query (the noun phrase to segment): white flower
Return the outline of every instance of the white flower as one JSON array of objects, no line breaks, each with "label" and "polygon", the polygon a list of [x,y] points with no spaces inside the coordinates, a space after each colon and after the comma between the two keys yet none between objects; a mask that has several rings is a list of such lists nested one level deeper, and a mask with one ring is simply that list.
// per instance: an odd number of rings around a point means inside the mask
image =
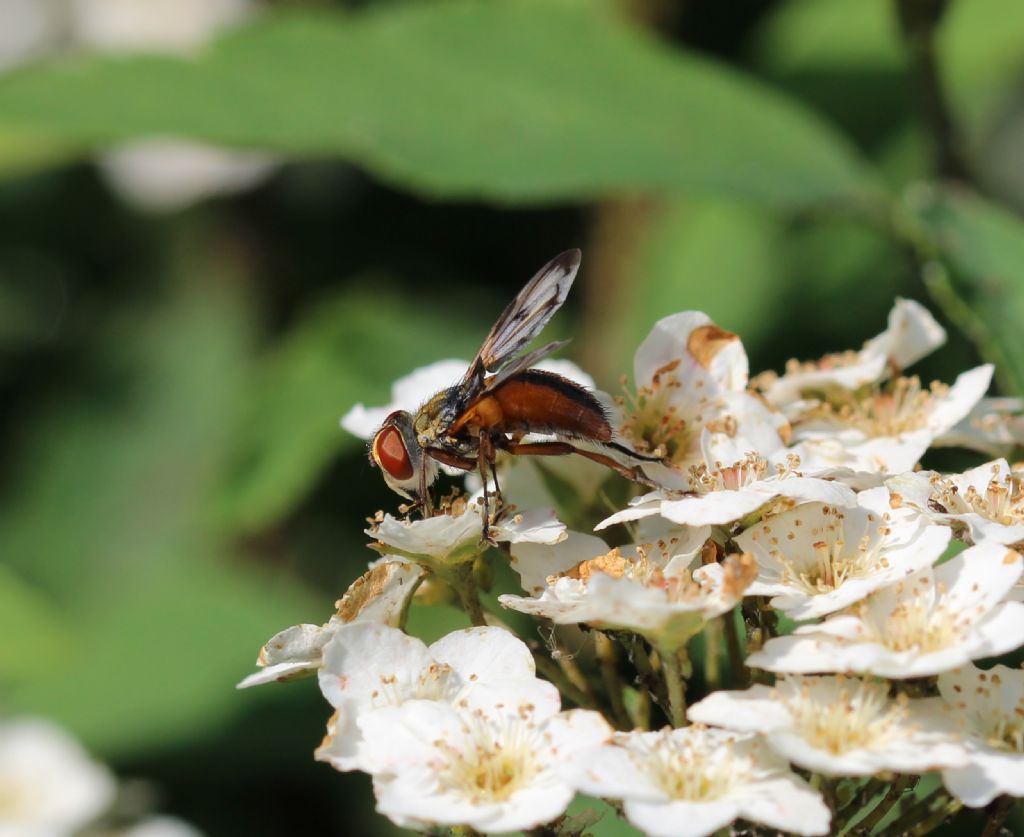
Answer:
[{"label": "white flower", "polygon": [[757,447],[743,439],[705,430],[702,436],[703,463],[690,468],[685,496],[659,490],[634,498],[628,507],[601,521],[595,528],[600,530],[611,525],[657,514],[676,524],[689,526],[726,525],[742,520],[771,504],[774,508],[806,502],[817,501],[833,505],[855,505],[856,497],[852,489],[838,482],[803,475],[798,471],[782,466],[772,468],[766,454],[784,450],[780,439],[774,449],[758,451]]},{"label": "white flower", "polygon": [[999,795],[1024,796],[1024,671],[999,665],[985,671],[969,666],[939,676],[938,685],[940,693],[960,721],[969,758],[967,765],[943,771],[943,781],[950,792],[970,807],[986,806]]},{"label": "white flower", "polygon": [[381,407],[368,408],[361,402],[352,407],[341,419],[341,427],[361,439],[370,439],[380,428],[385,419],[393,412],[402,410],[413,413],[433,396],[457,383],[467,370],[468,362],[447,358],[419,368],[392,383],[390,403]]},{"label": "white flower", "polygon": [[276,166],[274,159],[266,154],[231,151],[204,144],[167,138],[150,138],[119,146],[105,154],[100,161],[100,167],[110,185],[121,197],[139,207],[151,211],[172,211],[216,196],[233,194],[247,190],[265,179]]},{"label": "white flower", "polygon": [[[175,210],[214,196],[242,192],[264,179],[276,165],[272,157],[264,154],[235,151],[167,137],[154,137],[117,146],[100,158],[100,167],[113,189],[126,200],[145,209],[157,211]],[[68,24],[72,41],[89,49],[104,52],[164,52],[172,54],[193,52],[206,45],[215,34],[250,17],[256,8],[249,0],[70,0]]]},{"label": "white flower", "polygon": [[203,45],[216,33],[225,27],[242,21],[254,11],[254,5],[248,0],[70,0],[72,35],[77,42],[95,49],[110,51],[164,51],[172,53],[184,52]]},{"label": "white flower", "polygon": [[637,350],[634,360],[634,378],[636,392],[617,399],[622,415],[618,431],[626,441],[642,453],[660,452],[671,465],[643,464],[644,472],[667,488],[686,489],[688,468],[702,462],[701,440],[704,429],[727,431],[752,441],[760,448],[766,444],[780,445],[779,430],[785,426],[785,419],[772,411],[747,391],[748,361],[739,337],[716,326],[703,312],[687,311],[661,319]]},{"label": "white flower", "polygon": [[809,397],[817,397],[834,389],[855,390],[865,385],[881,381],[891,373],[893,367],[901,371],[943,344],[947,334],[925,308],[913,300],[898,299],[889,314],[887,329],[867,342],[859,352],[850,351],[828,355],[815,362],[788,361],[785,375],[761,374],[755,382],[770,402],[784,408]]},{"label": "white flower", "polygon": [[397,706],[411,700],[435,700],[470,710],[484,707],[516,717],[528,709],[557,713],[561,696],[552,684],[536,678],[533,658],[526,645],[502,627],[479,627],[453,632],[430,646],[391,627],[363,621],[340,627],[324,648],[319,680],[322,693],[336,710],[328,726],[328,734],[316,754],[317,759],[331,763],[338,770],[368,769],[366,746],[361,730],[361,718],[384,708]]},{"label": "white flower", "polygon": [[52,837],[77,831],[106,810],[113,800],[116,787],[114,778],[106,768],[90,759],[80,745],[60,728],[43,719],[16,719],[0,722],[0,837]]},{"label": "white flower", "polygon": [[[377,541],[370,547],[389,554],[396,554],[438,569],[474,560],[487,549],[487,543],[482,541],[483,523],[481,502],[459,498],[440,513],[426,519],[402,520],[387,514],[381,516],[366,532]],[[489,526],[489,534],[496,542],[554,544],[564,539],[566,530],[549,508],[503,516]]]},{"label": "white flower", "polygon": [[1024,445],[1024,399],[1012,397],[985,397],[979,402],[965,418],[935,440],[934,445],[945,447],[962,447],[979,451],[993,457],[1008,456],[1015,448]]},{"label": "white flower", "polygon": [[932,472],[910,472],[896,476],[887,481],[895,500],[913,506],[935,521],[952,526],[968,542],[974,544],[989,540],[1000,544],[1011,545],[1024,542],[1024,473],[1014,473],[1004,459],[998,459],[959,474],[945,476]]},{"label": "white flower", "polygon": [[788,764],[766,746],[761,737],[692,725],[684,728],[650,732],[616,733],[611,742],[595,750],[582,753],[575,767],[577,788],[593,796],[621,800],[627,820],[651,837],[698,837],[714,833],[740,817],[778,830],[804,835],[828,834],[831,814],[821,797],[789,769]]},{"label": "white flower", "polygon": [[534,828],[561,816],[576,792],[569,780],[567,765],[580,753],[606,742],[612,731],[600,714],[582,709],[559,713],[548,708],[526,708],[517,715],[484,709],[461,709],[449,704],[418,700],[364,715],[360,723],[370,757],[378,810],[399,826],[422,829],[435,825],[465,825],[485,833],[503,833]]},{"label": "white flower", "polygon": [[864,776],[886,771],[917,773],[966,764],[967,756],[940,698],[912,699],[888,697],[889,684],[841,677],[783,678],[773,687],[758,684],[743,691],[718,691],[690,707],[687,713],[689,720],[738,730],[764,733],[777,753],[803,768],[832,776]]},{"label": "white flower", "polygon": [[0,0],[0,20],[3,24],[0,28],[0,71],[18,66],[48,53],[56,46],[61,34],[62,8],[59,0]]},{"label": "white flower", "polygon": [[261,649],[257,661],[261,670],[247,677],[237,685],[239,689],[272,682],[280,682],[311,674],[321,666],[323,649],[340,626],[354,622],[375,622],[396,627],[402,624],[409,603],[426,571],[421,565],[393,556],[386,556],[371,565],[370,569],[354,582],[336,604],[337,612],[325,625],[302,624],[288,628],[272,637]]},{"label": "white flower", "polygon": [[1017,553],[993,542],[973,547],[935,568],[927,568],[894,585],[879,590],[847,614],[836,615],[817,625],[803,626],[790,635],[771,639],[747,660],[750,665],[774,671],[805,672],[868,672],[888,678],[923,677],[954,669],[971,660],[1003,654],[1024,644],[1024,603],[1004,600],[1022,574],[1022,559]]},{"label": "white flower", "polygon": [[962,420],[980,400],[989,386],[993,370],[992,365],[985,365],[961,374],[951,387],[937,383],[926,389],[916,377],[899,377],[882,386],[872,387],[867,393],[842,391],[831,394],[827,400],[804,403],[798,414],[790,415],[793,427],[793,453],[798,455],[803,466],[813,471],[839,467],[866,472],[899,473],[911,469],[932,443]]},{"label": "white flower", "polygon": [[951,537],[946,527],[930,526],[910,509],[890,509],[890,493],[883,487],[860,493],[857,506],[843,507],[811,502],[767,518],[736,537],[737,545],[755,556],[760,570],[746,594],[772,596],[771,605],[784,611],[795,620],[811,619],[843,609],[880,588],[934,563],[943,553]]},{"label": "white flower", "polygon": [[117,837],[202,837],[201,832],[191,825],[179,819],[167,816],[152,816],[136,824],[117,833]]},{"label": "white flower", "polygon": [[652,544],[642,544],[610,550],[599,538],[575,534],[561,546],[547,550],[547,561],[542,548],[513,549],[514,567],[524,573],[523,587],[537,592],[538,572],[530,566],[547,566],[550,572],[572,560],[572,567],[548,578],[543,589],[530,598],[503,594],[498,601],[508,608],[550,619],[558,624],[587,624],[600,628],[629,630],[646,636],[659,648],[677,648],[698,632],[706,621],[728,611],[738,603],[755,569],[749,556],[729,556],[723,564],[713,563],[690,572],[691,563],[698,557],[710,532],[708,528],[679,530]]}]

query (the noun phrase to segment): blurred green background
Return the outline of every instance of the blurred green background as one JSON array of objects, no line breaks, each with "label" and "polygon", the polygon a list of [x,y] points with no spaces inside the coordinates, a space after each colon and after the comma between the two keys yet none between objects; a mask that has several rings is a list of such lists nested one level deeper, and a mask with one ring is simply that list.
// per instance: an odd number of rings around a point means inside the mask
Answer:
[{"label": "blurred green background", "polygon": [[[631,366],[633,349],[656,319],[680,309],[701,308],[744,339],[754,371],[860,344],[881,329],[895,295],[921,299],[952,329],[949,345],[922,365],[923,376],[949,379],[981,357],[999,362],[1001,392],[1021,393],[1024,370],[1024,7],[1016,0],[686,0],[442,0],[354,2],[279,0],[200,48],[151,54],[147,43],[112,48],[58,34],[0,58],[0,382],[2,389],[0,505],[0,706],[5,714],[42,713],[66,725],[122,776],[152,781],[157,806],[214,835],[391,833],[373,813],[369,781],[312,762],[329,710],[311,681],[235,692],[265,638],[289,624],[326,621],[334,601],[371,558],[362,533],[366,516],[398,503],[337,420],[353,403],[384,404],[392,379],[432,359],[470,356],[501,308],[541,263],[567,247],[584,248],[582,275],[552,331],[574,338],[568,352],[610,390]],[[119,185],[109,150],[149,137],[172,137],[269,154],[242,188],[203,200],[143,198]],[[463,623],[441,609],[413,620],[428,635]],[[22,32],[16,1],[1,0],[0,31]],[[172,186],[185,176],[155,159]]]}]

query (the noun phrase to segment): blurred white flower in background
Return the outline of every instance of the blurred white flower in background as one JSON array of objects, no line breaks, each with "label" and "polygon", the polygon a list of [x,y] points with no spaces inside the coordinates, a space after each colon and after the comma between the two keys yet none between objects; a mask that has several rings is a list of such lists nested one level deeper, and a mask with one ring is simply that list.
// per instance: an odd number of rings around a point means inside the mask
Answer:
[{"label": "blurred white flower in background", "polygon": [[[242,22],[259,11],[257,5],[249,0],[0,0],[0,71],[71,49],[110,53],[189,53],[199,50],[224,29]],[[145,210],[164,211],[179,209],[211,197],[241,192],[264,180],[277,164],[266,154],[228,150],[206,144],[165,137],[156,137],[120,145],[99,157],[99,166],[113,189],[126,200]]]},{"label": "blurred white flower in background", "polygon": [[77,831],[101,815],[112,804],[116,791],[116,780],[107,768],[91,759],[78,742],[56,725],[42,719],[26,718],[0,722],[0,837],[56,837]]},{"label": "blurred white flower in background", "polygon": [[50,52],[58,46],[62,34],[64,15],[64,0],[0,0],[0,72],[31,61]]},{"label": "blurred white flower in background", "polygon": [[146,819],[131,827],[113,833],[110,837],[202,837],[201,832],[182,820],[166,816],[155,816]]},{"label": "blurred white flower in background", "polygon": [[[149,210],[174,210],[214,196],[242,192],[264,179],[276,165],[269,155],[226,150],[205,144],[169,138],[153,138],[118,146],[101,157],[100,166],[112,187],[128,201]],[[143,52],[189,53],[203,47],[214,35],[254,14],[257,7],[248,0],[71,0],[70,26],[73,39],[79,45],[93,51],[114,53]]]},{"label": "blurred white flower in background", "polygon": [[594,796],[622,801],[626,819],[652,837],[701,837],[715,833],[740,817],[771,828],[803,835],[828,834],[831,812],[818,793],[789,769],[789,765],[769,748],[762,737],[693,725],[683,728],[649,732],[617,733],[607,745],[581,753],[575,765],[575,781],[581,791]]},{"label": "blurred white flower in background", "polygon": [[249,0],[70,0],[70,17],[75,39],[78,43],[96,50],[130,52],[188,52],[204,45],[212,35],[227,26],[241,22],[256,11],[256,6]]}]

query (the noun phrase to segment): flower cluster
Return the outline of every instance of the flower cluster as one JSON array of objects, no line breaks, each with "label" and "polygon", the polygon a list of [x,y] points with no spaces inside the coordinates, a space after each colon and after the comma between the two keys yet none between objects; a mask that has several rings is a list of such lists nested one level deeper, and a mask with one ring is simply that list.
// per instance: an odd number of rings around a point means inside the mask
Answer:
[{"label": "flower cluster", "polygon": [[[959,474],[920,470],[920,460],[932,447],[956,445],[998,456],[1010,455],[1020,440],[1013,405],[985,397],[994,370],[986,364],[963,373],[951,384],[925,384],[904,370],[944,343],[945,333],[922,305],[899,299],[884,331],[861,348],[751,377],[741,340],[696,311],[660,320],[635,354],[633,386],[617,399],[598,393],[622,445],[660,461],[637,461],[653,488],[609,509],[603,474],[593,462],[512,457],[497,462],[497,481],[484,486],[474,474],[427,519],[409,520],[378,512],[367,532],[380,557],[347,592],[327,624],[292,627],[268,641],[244,686],[313,674],[333,712],[315,757],[340,770],[371,774],[379,811],[400,826],[423,830],[460,826],[494,834],[551,825],[551,834],[581,834],[594,819],[565,812],[577,792],[610,801],[631,824],[650,835],[707,835],[742,819],[750,833],[788,832],[812,836],[874,826],[925,833],[957,810],[1024,795],[1024,671],[981,662],[1024,646],[1024,474],[1002,457]],[[393,403],[379,408],[353,407],[343,427],[367,439],[390,412],[417,406],[461,376],[468,365],[452,359],[419,370],[394,384]],[[404,631],[409,606],[446,593],[464,606],[473,625],[428,645]],[[522,589],[495,589],[486,610],[479,597],[495,561],[510,564]],[[502,502],[486,527],[479,492],[501,485]],[[563,362],[553,370],[592,388],[586,374]],[[1010,805],[997,802],[990,823],[995,834]],[[917,784],[925,773],[941,773],[941,784]],[[540,631],[523,633],[524,615],[535,618]]]}]

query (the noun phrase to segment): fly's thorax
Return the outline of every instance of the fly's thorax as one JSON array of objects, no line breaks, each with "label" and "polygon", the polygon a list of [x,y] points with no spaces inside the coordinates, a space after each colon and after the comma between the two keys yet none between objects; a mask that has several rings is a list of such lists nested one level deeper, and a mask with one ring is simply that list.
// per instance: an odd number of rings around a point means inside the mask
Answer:
[{"label": "fly's thorax", "polygon": [[413,421],[412,429],[419,444],[424,448],[435,447],[447,447],[444,443],[448,436],[447,432],[462,411],[464,399],[462,398],[458,387],[451,387],[436,394],[419,409]]}]

